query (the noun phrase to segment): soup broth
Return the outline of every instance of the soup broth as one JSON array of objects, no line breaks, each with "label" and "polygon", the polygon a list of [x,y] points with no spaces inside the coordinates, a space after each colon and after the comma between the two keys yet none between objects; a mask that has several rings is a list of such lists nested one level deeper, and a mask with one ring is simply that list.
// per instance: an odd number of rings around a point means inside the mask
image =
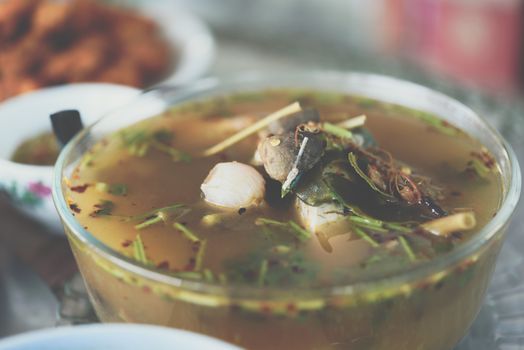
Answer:
[{"label": "soup broth", "polygon": [[[103,243],[140,264],[180,278],[227,286],[253,286],[261,288],[318,288],[340,286],[390,276],[428,262],[468,240],[495,215],[501,200],[501,183],[498,167],[480,143],[455,127],[425,113],[355,96],[297,90],[269,90],[258,93],[246,93],[185,104],[109,135],[89,150],[68,180],[67,200],[74,215],[84,227]],[[315,108],[320,116],[320,124],[310,123],[294,133],[296,152],[319,134],[329,134],[327,141],[323,139],[321,161],[299,174],[289,191],[283,191],[286,181],[277,181],[268,174],[267,165],[260,161],[261,141],[266,138],[275,147],[286,141],[265,127],[214,155],[202,156],[210,147],[249,127],[262,118],[294,101],[300,101],[302,108]],[[263,332],[248,331],[236,321],[226,317],[238,333],[223,325],[213,329],[177,320],[169,325],[202,331],[251,348],[309,348],[338,348],[328,344],[345,329],[355,327],[357,320],[340,319],[307,345],[301,342],[300,329],[263,321],[270,311],[261,308],[251,314],[260,313],[259,325],[276,332],[279,326],[289,332],[290,339],[264,339]],[[263,177],[263,195],[259,200],[243,206],[225,206],[210,203],[212,189],[205,187],[219,171],[209,173],[218,163],[235,168],[240,163],[248,165]],[[348,176],[369,190],[359,200],[347,195],[339,182],[328,182],[330,208],[323,215],[338,218],[323,225],[314,225],[309,217],[300,213],[320,207],[310,203],[318,198],[303,189],[318,180],[316,173],[327,157],[342,152],[344,165],[328,176]],[[251,174],[239,167],[219,181],[237,181],[239,190],[222,187],[224,197],[243,198],[242,182]],[[459,214],[475,222],[466,228],[442,231],[438,220]],[[382,349],[384,332],[381,340],[368,335],[366,340],[353,339],[358,349]],[[374,170],[374,164],[387,163],[394,176],[382,179]],[[349,117],[365,115],[365,123],[355,128],[342,127]],[[404,322],[414,321],[405,314],[406,306],[390,313]],[[302,321],[320,327],[311,315],[304,314]],[[351,339],[343,337],[339,348],[350,348]],[[287,316],[300,315],[294,306],[287,306]],[[360,142],[349,151],[338,146]],[[372,327],[367,315],[364,319],[362,327]],[[430,344],[422,338],[413,340],[417,344]],[[371,203],[373,195],[386,200]],[[105,315],[108,319],[123,320],[120,316]],[[126,319],[135,322],[149,321],[145,319]]]},{"label": "soup broth", "polygon": [[58,143],[53,133],[51,132],[45,132],[29,138],[18,145],[11,158],[11,160],[18,163],[34,165],[53,165],[58,157],[59,149]]}]

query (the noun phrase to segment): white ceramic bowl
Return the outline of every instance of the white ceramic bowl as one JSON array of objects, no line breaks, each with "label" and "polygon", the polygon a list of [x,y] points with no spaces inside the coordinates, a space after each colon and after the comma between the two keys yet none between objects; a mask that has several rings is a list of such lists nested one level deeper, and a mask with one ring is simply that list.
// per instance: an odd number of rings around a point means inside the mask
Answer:
[{"label": "white ceramic bowl", "polygon": [[46,88],[12,98],[6,101],[0,105],[0,188],[7,192],[13,200],[14,205],[24,212],[48,226],[52,232],[64,232],[60,223],[51,198],[51,187],[53,171],[53,166],[39,166],[16,163],[9,160],[18,145],[24,140],[45,131],[51,130],[49,115],[57,111],[67,109],[76,109],[80,111],[85,126],[92,123],[100,117],[114,109],[120,107],[133,100],[140,94],[140,90],[133,88],[119,85],[102,83],[82,83]]},{"label": "white ceramic bowl", "polygon": [[172,44],[178,55],[177,60],[173,73],[159,84],[179,85],[187,83],[200,77],[207,72],[215,57],[215,43],[212,35],[207,25],[197,17],[186,10],[174,5],[168,1],[142,1],[134,3],[126,1],[124,4],[131,7],[135,7],[140,12],[156,21],[168,41]]},{"label": "white ceramic bowl", "polygon": [[123,324],[98,324],[90,325],[57,328],[27,333],[8,338],[0,342],[0,350],[123,350],[174,350],[240,350],[240,348],[210,337],[186,331],[156,326]]}]

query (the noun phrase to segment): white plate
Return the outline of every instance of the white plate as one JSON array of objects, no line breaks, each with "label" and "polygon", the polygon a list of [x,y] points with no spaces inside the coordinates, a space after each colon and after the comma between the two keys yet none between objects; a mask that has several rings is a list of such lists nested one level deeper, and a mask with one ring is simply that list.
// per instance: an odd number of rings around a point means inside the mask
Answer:
[{"label": "white plate", "polygon": [[178,61],[174,73],[161,82],[159,84],[180,85],[192,81],[206,73],[214,60],[216,52],[214,40],[210,30],[206,24],[197,17],[186,10],[167,1],[157,1],[142,1],[134,3],[130,1],[119,1],[122,3],[138,10],[145,15],[155,20],[159,25],[165,36],[173,45],[178,54]]},{"label": "white plate", "polygon": [[240,348],[210,337],[186,331],[156,326],[129,324],[98,324],[91,325],[64,327],[27,333],[8,338],[0,342],[0,350],[125,350],[197,350],[240,350]]},{"label": "white plate", "polygon": [[[51,130],[49,115],[57,111],[67,109],[76,109],[80,111],[85,126],[92,123],[110,111],[133,101],[140,94],[140,90],[121,85],[102,83],[81,83],[47,88],[21,95],[7,100],[0,105],[0,188],[8,192],[12,198],[15,205],[24,212],[49,227],[52,232],[63,232],[62,227],[51,198],[51,187],[53,171],[53,166],[40,166],[19,164],[9,161],[10,157],[20,143],[30,137],[42,132]],[[162,102],[156,101],[154,109],[159,112],[165,107]]]}]

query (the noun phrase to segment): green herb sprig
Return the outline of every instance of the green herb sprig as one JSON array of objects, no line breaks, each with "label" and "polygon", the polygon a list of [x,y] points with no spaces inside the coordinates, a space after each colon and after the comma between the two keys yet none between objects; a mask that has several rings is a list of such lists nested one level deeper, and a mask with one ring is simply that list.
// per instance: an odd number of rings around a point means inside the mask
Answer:
[{"label": "green herb sprig", "polygon": [[309,240],[312,236],[311,232],[306,230],[292,220],[286,221],[288,222],[283,222],[266,218],[260,217],[255,220],[255,225],[260,226],[267,226],[271,227],[271,226],[279,228],[293,235],[301,241],[303,242]]},{"label": "green herb sprig", "polygon": [[162,222],[166,223],[170,219],[176,220],[190,212],[190,209],[186,205],[182,204],[173,204],[173,205],[164,207],[147,212],[143,214],[132,216],[125,218],[125,221],[141,221],[139,224],[135,225],[135,229],[140,230],[144,229],[153,225],[157,223]]},{"label": "green herb sprig", "polygon": [[199,242],[198,250],[195,259],[195,265],[194,270],[199,272],[202,268],[205,255],[207,247],[207,240],[203,240]]},{"label": "green herb sprig", "polygon": [[324,122],[322,125],[322,130],[327,133],[343,139],[353,139],[353,133],[350,131],[344,128],[328,122]]},{"label": "green herb sprig", "polygon": [[353,229],[354,233],[367,242],[374,248],[375,248],[379,247],[379,243],[376,241],[363,230],[357,226],[354,226]]},{"label": "green herb sprig", "polygon": [[385,192],[378,188],[374,182],[372,181],[370,177],[366,175],[359,165],[356,157],[354,153],[350,152],[348,155],[348,159],[350,164],[355,171],[369,186],[372,190],[376,192],[385,197],[391,198],[393,197],[392,195]]},{"label": "green herb sprig", "polygon": [[484,179],[488,178],[489,174],[491,171],[488,167],[483,164],[479,159],[474,158],[468,163],[467,170],[474,172],[476,175],[483,179]]},{"label": "green herb sprig", "polygon": [[126,196],[128,192],[128,190],[127,185],[123,184],[110,184],[103,182],[97,182],[95,186],[96,190],[103,193],[107,193],[118,196]]},{"label": "green herb sprig", "polygon": [[398,238],[399,241],[406,254],[410,260],[411,261],[413,262],[417,260],[416,256],[413,250],[408,242],[404,236],[400,235]]},{"label": "green herb sprig", "polygon": [[113,210],[115,206],[115,205],[112,201],[108,200],[101,200],[99,203],[94,206],[95,210],[90,213],[90,216],[93,217],[109,216],[112,215]]},{"label": "green herb sprig", "polygon": [[261,263],[259,269],[257,283],[258,286],[263,286],[265,282],[265,280],[268,270],[268,261],[267,259],[263,259]]},{"label": "green herb sprig", "polygon": [[410,223],[403,224],[401,223],[387,222],[370,217],[361,213],[359,214],[349,215],[348,219],[353,225],[372,230],[381,233],[385,233],[395,231],[399,232],[408,233],[412,232],[413,230]]},{"label": "green herb sprig", "polygon": [[173,224],[174,228],[175,228],[181,232],[187,239],[193,243],[196,243],[201,241],[194,232],[193,232],[184,225],[178,222],[176,222]]},{"label": "green herb sprig", "polygon": [[318,262],[312,261],[305,257],[303,252],[294,250],[284,254],[277,253],[257,251],[252,251],[243,256],[231,259],[225,263],[226,279],[229,282],[263,286],[309,286],[311,281],[315,279],[320,270]]},{"label": "green herb sprig", "polygon": [[204,269],[202,273],[203,276],[205,281],[208,282],[214,282],[215,278],[215,277],[213,273],[210,269]]},{"label": "green herb sprig", "polygon": [[79,167],[80,170],[83,170],[88,167],[92,166],[93,162],[94,154],[90,151],[85,153],[80,162]]},{"label": "green herb sprig", "polygon": [[164,129],[162,129],[152,132],[142,129],[127,129],[119,132],[123,144],[130,154],[139,157],[143,157],[147,155],[149,149],[153,148],[161,152],[168,154],[175,161],[190,161],[191,159],[190,155],[171,146],[170,145],[173,135],[171,131]]},{"label": "green herb sprig", "polygon": [[141,263],[146,265],[150,265],[152,263],[149,259],[146,254],[144,245],[142,240],[140,234],[137,234],[135,239],[132,244],[133,252],[133,256],[135,260]]}]

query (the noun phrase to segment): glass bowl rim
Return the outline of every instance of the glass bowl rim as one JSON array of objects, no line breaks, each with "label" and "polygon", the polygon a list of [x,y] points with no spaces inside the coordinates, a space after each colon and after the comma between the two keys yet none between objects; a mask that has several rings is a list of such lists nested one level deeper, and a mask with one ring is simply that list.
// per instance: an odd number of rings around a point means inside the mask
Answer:
[{"label": "glass bowl rim", "polygon": [[[495,216],[472,238],[455,249],[428,262],[407,270],[400,271],[390,276],[374,278],[364,281],[331,286],[313,287],[307,289],[295,287],[258,287],[247,285],[223,285],[211,282],[189,280],[164,273],[160,270],[143,265],[112,249],[96,238],[77,221],[70,211],[64,196],[62,185],[62,171],[70,153],[89,131],[107,117],[103,117],[91,124],[73,138],[62,150],[55,165],[52,192],[54,203],[63,223],[73,235],[94,252],[124,270],[158,283],[199,293],[226,295],[232,294],[253,297],[261,296],[265,298],[271,295],[281,293],[324,295],[346,295],[374,290],[380,286],[399,287],[440,273],[473,255],[488,243],[510,221],[519,200],[521,188],[521,174],[517,157],[510,145],[495,128],[481,116],[469,107],[449,96],[419,84],[389,76],[365,72],[325,70],[315,70],[311,71],[280,74],[278,76],[316,79],[322,79],[327,77],[344,78],[355,77],[369,79],[380,83],[401,85],[418,89],[430,96],[437,97],[474,116],[498,142],[509,164],[510,177],[505,196]],[[244,72],[227,79],[215,78],[204,78],[182,87],[158,87],[144,91],[144,95],[152,92],[163,94],[164,89],[174,89],[181,95],[172,106],[194,100],[206,93],[230,84],[242,84],[253,82],[269,81],[268,74],[264,72]]]}]

